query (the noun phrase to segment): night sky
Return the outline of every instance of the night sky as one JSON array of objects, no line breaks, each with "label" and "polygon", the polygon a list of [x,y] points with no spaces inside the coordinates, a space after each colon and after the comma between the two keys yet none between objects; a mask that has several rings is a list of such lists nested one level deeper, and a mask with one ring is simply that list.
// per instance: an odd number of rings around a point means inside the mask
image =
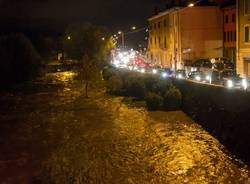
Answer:
[{"label": "night sky", "polygon": [[39,20],[44,19],[66,21],[70,22],[73,21],[86,21],[111,27],[115,27],[137,25],[146,25],[146,20],[153,12],[155,6],[164,6],[164,0],[0,0],[0,14],[1,18],[15,18],[31,20]]},{"label": "night sky", "polygon": [[[57,32],[63,30],[63,26],[71,23],[82,22],[88,22],[99,25],[106,26],[113,34],[119,30],[128,31],[132,26],[143,27],[147,25],[147,18],[151,16],[154,12],[154,8],[157,6],[163,8],[168,0],[0,0],[0,32],[6,32],[20,30],[26,32],[32,33],[32,34],[38,30],[44,32]],[[146,33],[139,32],[138,33],[127,36],[127,44],[131,43],[134,48],[135,42],[137,45],[147,43],[145,42]]]}]

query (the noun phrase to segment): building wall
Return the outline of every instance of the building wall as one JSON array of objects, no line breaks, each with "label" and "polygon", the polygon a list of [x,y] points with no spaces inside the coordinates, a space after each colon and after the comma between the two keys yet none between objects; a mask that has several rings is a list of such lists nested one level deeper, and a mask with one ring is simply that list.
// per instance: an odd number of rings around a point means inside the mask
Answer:
[{"label": "building wall", "polygon": [[218,57],[222,56],[222,14],[218,7],[208,6],[210,7],[199,7],[187,8],[182,11],[180,9],[180,16],[181,36],[182,50],[187,49],[185,48],[190,48],[190,53],[187,55],[182,52],[182,60],[192,59],[193,60],[200,58],[205,58]]},{"label": "building wall", "polygon": [[[246,27],[249,27],[249,31],[250,30],[250,11],[246,12],[245,11],[245,0],[237,0],[237,8],[238,6],[237,15],[237,60],[237,64],[236,62],[237,68],[237,73],[244,77],[250,77],[250,39],[246,40],[246,37],[250,37],[250,32],[247,34]],[[250,0],[248,0],[248,3],[250,3]]]},{"label": "building wall", "polygon": [[[219,9],[220,8],[210,6],[212,7],[202,7],[184,8],[180,9],[176,8],[168,10],[157,15],[149,19],[150,28],[149,35],[149,42],[148,55],[155,63],[174,68],[182,68],[185,60],[195,60],[195,59],[207,57],[211,55],[214,57],[215,53],[219,53],[217,57],[222,56],[222,14]],[[160,36],[161,43],[160,45],[158,40]],[[159,21],[161,26],[159,28]],[[166,38],[166,44],[164,43]],[[156,45],[155,42],[155,37],[156,39]]]},{"label": "building wall", "polygon": [[161,16],[149,21],[150,26],[149,31],[148,56],[149,59],[156,64],[170,67],[171,63],[170,64],[170,59],[171,59],[169,55],[167,55],[167,50],[169,50],[170,37],[171,29],[171,23],[170,18],[171,20],[170,14],[166,14],[162,16]]},{"label": "building wall", "polygon": [[234,63],[236,60],[236,7],[234,6],[229,6],[231,7],[227,7],[223,8],[223,30],[223,36],[224,54],[223,52],[224,57],[230,58]]}]

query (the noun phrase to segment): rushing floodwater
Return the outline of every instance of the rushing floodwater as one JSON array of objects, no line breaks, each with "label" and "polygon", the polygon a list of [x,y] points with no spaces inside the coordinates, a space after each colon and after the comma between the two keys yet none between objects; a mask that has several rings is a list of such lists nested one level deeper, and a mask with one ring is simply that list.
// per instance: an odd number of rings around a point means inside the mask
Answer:
[{"label": "rushing floodwater", "polygon": [[192,183],[196,184],[209,183],[250,183],[249,172],[245,165],[232,157],[218,141],[205,131],[182,112],[149,112],[140,107],[133,107],[122,103],[123,97],[110,97],[104,94],[104,90],[92,90],[90,99],[83,98],[79,86],[72,81],[75,73],[69,72],[63,72],[48,75],[46,79],[31,84],[29,88],[16,94],[1,95],[0,103],[4,105],[0,109],[0,117],[2,134],[0,136],[1,149],[0,154],[0,181],[12,182],[23,181],[30,184],[35,180],[44,183],[107,183],[123,184],[166,183]]}]

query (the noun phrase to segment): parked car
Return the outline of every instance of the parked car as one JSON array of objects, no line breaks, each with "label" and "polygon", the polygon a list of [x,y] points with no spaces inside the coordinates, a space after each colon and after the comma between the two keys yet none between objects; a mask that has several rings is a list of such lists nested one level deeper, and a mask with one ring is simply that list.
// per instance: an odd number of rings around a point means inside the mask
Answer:
[{"label": "parked car", "polygon": [[208,59],[199,59],[195,61],[192,66],[195,67],[201,67],[208,68],[212,68],[212,64],[210,60]]},{"label": "parked car", "polygon": [[233,70],[235,69],[235,65],[234,64],[229,58],[223,57],[221,58],[215,58],[211,59],[211,61],[213,64],[212,68],[218,70],[223,71],[221,70],[229,69]]},{"label": "parked car", "polygon": [[243,88],[242,81],[243,83],[243,78],[240,78],[238,74],[237,74],[235,70],[225,70],[220,73],[220,80],[222,85],[229,88]]},{"label": "parked car", "polygon": [[183,79],[186,78],[186,71],[182,69],[183,70],[177,70],[175,73],[175,77],[179,79]]},{"label": "parked car", "polygon": [[160,72],[161,68],[160,66],[153,66],[151,69],[151,73],[156,74],[158,74]]},{"label": "parked car", "polygon": [[173,71],[169,68],[161,68],[159,71],[161,76],[165,78],[166,77],[173,77]]},{"label": "parked car", "polygon": [[204,73],[200,71],[193,71],[188,74],[188,79],[193,80],[200,81],[204,81]]}]

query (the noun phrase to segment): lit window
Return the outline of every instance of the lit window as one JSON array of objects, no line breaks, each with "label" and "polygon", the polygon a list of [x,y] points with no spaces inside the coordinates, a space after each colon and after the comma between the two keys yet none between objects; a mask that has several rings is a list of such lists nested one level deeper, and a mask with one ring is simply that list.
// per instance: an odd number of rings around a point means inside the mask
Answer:
[{"label": "lit window", "polygon": [[245,36],[244,39],[245,37],[245,42],[249,42],[249,26],[245,26],[245,30],[244,34],[245,32]]}]

